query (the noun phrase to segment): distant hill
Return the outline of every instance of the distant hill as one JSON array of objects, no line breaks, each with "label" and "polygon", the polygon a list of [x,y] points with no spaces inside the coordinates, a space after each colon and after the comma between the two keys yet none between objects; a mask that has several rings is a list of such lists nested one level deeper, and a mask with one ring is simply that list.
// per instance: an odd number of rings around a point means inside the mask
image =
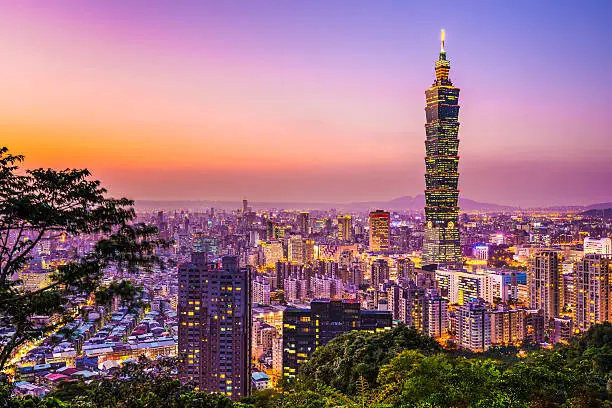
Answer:
[{"label": "distant hill", "polygon": [[612,209],[612,202],[606,202],[608,203],[603,203],[593,204],[586,207],[586,209],[587,211],[592,210],[603,210]]},{"label": "distant hill", "polygon": [[591,209],[581,213],[581,215],[593,217],[597,217],[608,218],[612,219],[612,202],[611,204],[610,202],[611,208],[593,209]]},{"label": "distant hill", "polygon": [[[377,201],[342,203],[320,202],[309,203],[301,202],[249,202],[249,205],[256,209],[270,208],[289,209],[302,209],[325,210],[333,208],[345,211],[367,211],[378,208],[387,210],[420,211],[424,208],[425,198],[423,194],[412,197],[404,196],[388,201]],[[156,200],[136,200],[136,208],[142,211],[167,210],[186,210],[195,211],[213,207],[219,209],[230,210],[240,208],[243,204],[239,201],[183,200],[170,201]],[[462,212],[491,210],[496,211],[511,210],[513,207],[489,203],[483,203],[463,198],[459,198],[459,205]]]},{"label": "distant hill", "polygon": [[[425,196],[421,194],[414,197],[408,196],[400,197],[387,202],[386,204],[389,209],[405,209],[416,210],[423,209],[425,205]],[[459,198],[459,206],[461,211],[472,211],[487,210],[498,211],[515,209],[516,207],[507,206],[496,204],[479,202],[465,198]]]}]

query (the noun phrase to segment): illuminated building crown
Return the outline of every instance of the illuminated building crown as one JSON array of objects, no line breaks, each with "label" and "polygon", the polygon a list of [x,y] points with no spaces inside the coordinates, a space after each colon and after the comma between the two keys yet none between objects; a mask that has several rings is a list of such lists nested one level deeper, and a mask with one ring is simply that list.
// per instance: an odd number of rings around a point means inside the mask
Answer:
[{"label": "illuminated building crown", "polygon": [[445,45],[445,31],[443,28],[441,31],[441,50],[439,56],[439,60],[435,63],[436,79],[436,83],[433,85],[452,85],[452,83],[449,79],[450,63],[446,58]]}]

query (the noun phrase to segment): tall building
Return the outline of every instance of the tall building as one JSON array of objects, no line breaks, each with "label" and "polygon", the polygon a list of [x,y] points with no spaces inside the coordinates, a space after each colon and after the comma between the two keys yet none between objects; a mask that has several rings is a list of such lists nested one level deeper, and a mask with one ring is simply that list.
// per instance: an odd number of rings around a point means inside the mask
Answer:
[{"label": "tall building", "polygon": [[460,307],[457,312],[457,340],[460,348],[467,349],[476,352],[485,352],[491,345],[491,316],[487,309],[487,303],[482,299],[478,299],[470,302]]},{"label": "tall building", "polygon": [[612,255],[612,238],[605,238],[597,239],[589,237],[584,238],[584,244],[583,246],[585,255],[589,254]]},{"label": "tall building", "polygon": [[491,344],[496,345],[502,345],[506,346],[511,345],[521,345],[525,338],[525,309],[512,309],[505,304],[499,304],[497,309],[490,312],[491,328]]},{"label": "tall building", "polygon": [[458,169],[459,124],[458,120],[459,110],[459,88],[454,87],[449,77],[450,63],[447,59],[444,47],[444,31],[442,31],[441,49],[438,60],[435,65],[436,79],[430,88],[426,91],[426,134],[425,181],[426,187],[425,194],[426,202],[425,207],[426,225],[424,234],[423,257],[423,264],[442,264],[451,265],[461,263],[461,251],[458,224],[458,180],[459,176]]},{"label": "tall building", "polygon": [[548,327],[551,320],[560,316],[563,306],[563,281],[561,252],[554,250],[540,250],[530,260],[528,279],[530,306],[533,309],[539,309],[543,310],[545,321],[545,326]]},{"label": "tall building", "polygon": [[310,233],[310,226],[309,213],[307,212],[299,212],[298,215],[297,219],[298,229],[300,233],[306,236]]},{"label": "tall building", "polygon": [[222,393],[235,400],[250,394],[251,380],[251,321],[250,270],[246,268],[239,268],[237,258],[232,256],[224,256],[220,264],[208,263],[204,254],[194,252],[191,262],[179,265],[179,340],[180,377],[182,381],[194,381],[198,389],[210,392]]},{"label": "tall building", "polygon": [[612,256],[608,255],[586,254],[583,260],[577,262],[575,273],[575,324],[578,329],[583,330],[587,330],[590,326],[612,320],[612,304],[611,300],[612,282]]},{"label": "tall building", "polygon": [[390,270],[389,266],[387,261],[383,259],[377,259],[372,262],[371,271],[371,286],[378,290],[379,285],[389,280]]},{"label": "tall building", "polygon": [[287,378],[294,377],[298,373],[300,365],[306,361],[318,346],[324,345],[337,336],[355,330],[377,331],[390,329],[392,325],[392,319],[391,312],[385,311],[361,310],[359,302],[355,300],[318,300],[311,302],[310,308],[286,308],[283,315],[283,376]]},{"label": "tall building", "polygon": [[370,251],[388,251],[390,242],[390,213],[382,210],[377,210],[369,214],[369,247]]},{"label": "tall building", "polygon": [[484,274],[474,273],[461,270],[447,270],[443,269],[435,271],[435,277],[440,295],[447,298],[451,304],[457,304],[462,305],[477,299],[485,297],[487,285],[487,276]]},{"label": "tall building", "polygon": [[396,260],[396,279],[415,278],[415,264],[411,259],[407,258],[400,258]]},{"label": "tall building", "polygon": [[289,237],[288,244],[288,257],[289,261],[298,263],[299,264],[304,264],[304,259],[305,247],[303,239],[300,235],[294,235]]},{"label": "tall building", "polygon": [[438,295],[436,291],[433,290],[426,294],[425,300],[424,323],[424,332],[428,335],[434,338],[440,338],[448,332],[448,315],[449,313],[448,308],[449,304],[448,300]]},{"label": "tall building", "polygon": [[352,239],[352,219],[350,215],[343,215],[337,217],[338,224],[338,228],[337,237],[339,241],[346,242],[350,242]]}]

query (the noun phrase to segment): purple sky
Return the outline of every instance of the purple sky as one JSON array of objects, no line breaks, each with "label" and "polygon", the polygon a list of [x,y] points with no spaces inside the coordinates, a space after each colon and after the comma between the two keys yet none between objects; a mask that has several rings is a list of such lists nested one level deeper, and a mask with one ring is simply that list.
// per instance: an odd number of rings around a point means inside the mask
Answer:
[{"label": "purple sky", "polygon": [[252,201],[335,201],[382,200],[423,193],[424,90],[433,82],[440,27],[447,30],[447,52],[452,64],[451,77],[461,90],[460,190],[464,198],[515,205],[582,204],[612,200],[612,113],[612,91],[609,18],[612,13],[612,2],[526,1],[502,2],[312,1],[97,1],[0,1],[0,122],[4,145],[27,156],[29,166],[88,167],[115,193],[142,199],[239,199],[245,195]]}]

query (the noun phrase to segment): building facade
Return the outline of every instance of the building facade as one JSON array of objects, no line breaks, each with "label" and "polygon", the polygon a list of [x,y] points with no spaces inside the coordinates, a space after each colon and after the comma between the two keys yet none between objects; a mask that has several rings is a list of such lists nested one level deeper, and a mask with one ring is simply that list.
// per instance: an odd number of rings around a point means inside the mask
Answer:
[{"label": "building facade", "polygon": [[436,79],[430,88],[425,92],[426,98],[426,137],[425,146],[426,150],[425,165],[426,169],[425,178],[425,210],[426,222],[424,234],[423,257],[423,264],[436,264],[453,265],[461,262],[461,251],[458,224],[458,180],[459,176],[458,169],[459,158],[458,153],[459,141],[458,137],[459,129],[459,88],[454,87],[449,77],[450,63],[447,59],[444,47],[444,32],[442,32],[442,45],[438,60],[435,65]]},{"label": "building facade", "polygon": [[361,310],[359,302],[355,300],[316,300],[310,303],[310,308],[287,308],[283,315],[283,378],[290,378],[296,376],[300,367],[310,356],[318,346],[324,345],[337,336],[355,330],[377,331],[390,329],[392,325],[392,316],[390,311]]},{"label": "building facade", "polygon": [[575,324],[578,329],[582,330],[586,330],[593,325],[609,321],[612,317],[610,293],[612,290],[612,257],[607,255],[587,254],[582,260],[577,263],[575,271]]},{"label": "building facade", "polygon": [[193,253],[191,262],[179,265],[179,345],[180,379],[185,382],[194,382],[198,390],[221,393],[235,400],[250,394],[251,384],[251,319],[250,268],[239,268],[237,258],[232,256],[224,256],[220,264],[207,262],[205,255],[200,253]]},{"label": "building facade", "polygon": [[376,210],[378,211],[371,212],[369,216],[369,247],[370,251],[378,252],[381,251],[388,251],[390,243],[390,213],[382,210]]},{"label": "building facade", "polygon": [[560,316],[563,306],[563,281],[561,252],[554,250],[539,250],[530,260],[528,277],[529,297],[532,309],[539,309],[543,310],[545,321],[545,326],[548,327],[551,320]]}]

